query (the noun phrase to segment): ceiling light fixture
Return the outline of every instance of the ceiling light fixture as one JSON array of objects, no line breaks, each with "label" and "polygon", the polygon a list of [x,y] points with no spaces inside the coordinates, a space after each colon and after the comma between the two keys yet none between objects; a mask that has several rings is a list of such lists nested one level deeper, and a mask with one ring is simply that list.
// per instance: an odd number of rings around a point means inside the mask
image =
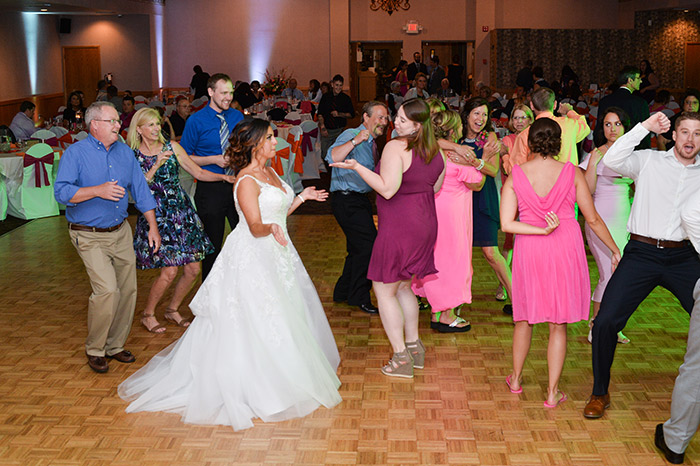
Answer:
[{"label": "ceiling light fixture", "polygon": [[391,16],[394,11],[398,11],[399,9],[408,10],[410,6],[409,0],[371,0],[370,7],[371,11],[377,11],[381,9],[385,11]]}]

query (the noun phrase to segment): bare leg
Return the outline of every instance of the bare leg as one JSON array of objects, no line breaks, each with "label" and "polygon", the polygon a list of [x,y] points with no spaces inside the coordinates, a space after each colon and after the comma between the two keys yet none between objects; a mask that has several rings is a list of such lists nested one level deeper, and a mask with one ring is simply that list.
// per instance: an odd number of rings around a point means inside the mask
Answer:
[{"label": "bare leg", "polygon": [[[405,350],[404,327],[404,315],[401,306],[397,297],[397,293],[401,282],[387,283],[373,281],[373,288],[377,299],[379,312],[382,323],[394,353],[400,353]],[[418,306],[414,297],[414,305]]]},{"label": "bare leg", "polygon": [[419,309],[416,297],[411,288],[411,280],[405,280],[398,283],[397,298],[400,306],[403,312],[404,322],[404,335],[405,341],[413,342],[419,339],[418,330],[418,323]]},{"label": "bare leg", "polygon": [[197,277],[201,269],[201,262],[193,262],[186,264],[183,268],[183,274],[177,282],[168,308],[171,317],[178,323],[182,320],[182,316],[177,311],[185,297],[189,292]]},{"label": "bare leg", "polygon": [[547,354],[549,377],[547,403],[551,405],[556,405],[561,397],[559,390],[558,384],[562,371],[566,355],[567,335],[567,324],[559,324],[549,323],[549,338]]},{"label": "bare leg", "polygon": [[482,252],[487,261],[495,272],[500,284],[506,289],[508,296],[512,296],[511,277],[511,272],[504,258],[496,246],[492,246],[490,247],[482,247]]},{"label": "bare leg", "polygon": [[156,307],[158,303],[177,275],[178,271],[178,267],[163,267],[161,271],[160,275],[155,279],[150,290],[148,298],[143,313],[143,317],[142,322],[147,328],[151,329],[159,324],[154,315]]},{"label": "bare leg", "polygon": [[532,326],[526,321],[519,321],[514,324],[513,345],[513,371],[511,377],[511,390],[518,390],[521,385],[523,367],[530,348],[532,335]]}]

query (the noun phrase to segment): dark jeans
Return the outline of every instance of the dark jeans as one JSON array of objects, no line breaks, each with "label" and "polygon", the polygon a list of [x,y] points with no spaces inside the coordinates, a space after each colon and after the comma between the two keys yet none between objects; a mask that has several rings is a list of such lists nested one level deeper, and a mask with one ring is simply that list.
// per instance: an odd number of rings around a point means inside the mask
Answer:
[{"label": "dark jeans", "polygon": [[697,253],[692,246],[677,248],[661,248],[630,239],[624,250],[623,257],[608,284],[602,298],[600,310],[594,322],[593,330],[592,357],[594,380],[593,394],[600,396],[607,394],[610,380],[610,373],[617,341],[617,332],[623,330],[627,322],[638,306],[657,286],[662,286],[671,292],[680,302],[685,311],[690,314],[694,305],[693,292],[696,283],[700,277],[700,260]]},{"label": "dark jeans", "polygon": [[342,194],[334,191],[331,196],[331,205],[332,211],[338,223],[346,236],[346,245],[347,255],[342,274],[335,285],[333,297],[334,301],[346,301],[351,305],[370,304],[370,296],[371,282],[367,278],[367,273],[373,246],[377,233],[373,219],[372,206],[367,194],[355,193]]},{"label": "dark jeans", "polygon": [[206,182],[198,181],[194,198],[197,209],[197,213],[203,224],[205,232],[213,244],[215,249],[213,253],[206,256],[202,262],[202,281],[206,278],[221,250],[225,228],[225,219],[228,218],[231,229],[235,228],[238,222],[238,215],[234,206],[232,185],[226,182]]}]

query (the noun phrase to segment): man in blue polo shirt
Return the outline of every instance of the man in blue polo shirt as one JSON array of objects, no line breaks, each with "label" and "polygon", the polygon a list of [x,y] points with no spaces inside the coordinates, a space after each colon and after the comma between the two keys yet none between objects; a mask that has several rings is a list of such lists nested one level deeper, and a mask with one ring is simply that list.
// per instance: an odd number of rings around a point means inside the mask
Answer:
[{"label": "man in blue polo shirt", "polygon": [[[230,134],[233,129],[243,118],[242,113],[230,107],[233,96],[233,86],[230,77],[220,72],[211,76],[208,81],[209,105],[192,115],[187,119],[180,143],[193,160],[204,169],[216,173],[224,174],[225,159],[223,155],[228,147]],[[228,219],[230,227],[234,229],[238,222],[238,216],[235,209],[231,184],[224,181],[214,182],[206,182],[198,181],[194,198],[198,214],[203,224],[205,232],[214,245],[215,251],[205,257],[202,263],[202,280],[206,278],[221,250],[225,227],[225,219]]]},{"label": "man in blue polo shirt", "polygon": [[85,265],[93,290],[88,303],[88,334],[85,345],[88,364],[95,372],[103,373],[108,371],[107,357],[123,363],[135,362],[135,357],[123,347],[131,328],[137,293],[137,284],[132,229],[126,220],[129,191],[149,224],[148,242],[155,252],[159,249],[161,240],[157,227],[154,211],[156,204],[132,149],[118,140],[121,121],[115,107],[110,102],[95,102],[86,111],[85,120],[90,134],[87,138],[70,146],[63,155],[54,188],[56,200],[65,205],[71,241]]},{"label": "man in blue polo shirt", "polygon": [[[333,167],[331,178],[331,209],[346,237],[347,256],[342,274],[335,285],[333,299],[337,302],[347,301],[349,305],[358,306],[362,311],[372,314],[379,312],[370,299],[371,282],[366,278],[373,245],[377,233],[373,218],[372,205],[367,195],[372,189],[355,171]],[[348,158],[354,159],[364,166],[372,170],[379,159],[375,138],[384,134],[388,123],[388,110],[385,104],[375,101],[371,101],[364,105],[362,112],[363,123],[358,128],[348,129],[341,133],[325,155],[328,164],[343,161]]]}]

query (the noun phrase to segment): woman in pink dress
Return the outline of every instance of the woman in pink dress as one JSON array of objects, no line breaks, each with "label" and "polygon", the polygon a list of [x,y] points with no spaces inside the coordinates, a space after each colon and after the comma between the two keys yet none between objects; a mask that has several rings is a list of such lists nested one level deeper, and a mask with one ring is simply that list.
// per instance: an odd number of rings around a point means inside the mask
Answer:
[{"label": "woman in pink dress", "polygon": [[[585,171],[585,177],[594,200],[594,204],[604,221],[620,251],[623,251],[628,241],[627,224],[631,208],[631,188],[632,180],[621,176],[601,163],[610,146],[630,128],[630,118],[622,108],[610,107],[598,119],[603,123],[597,127],[594,133],[595,141],[598,145],[580,165]],[[611,258],[610,251],[586,223],[585,231],[588,245],[595,259],[599,274],[599,280],[591,298],[593,311],[589,324],[588,342],[592,342],[592,330],[593,322],[599,311],[602,297],[608,282],[612,275]],[[618,332],[618,343],[626,344],[631,342],[622,332]]]},{"label": "woman in pink dress", "polygon": [[[502,138],[501,157],[501,172],[502,182],[505,183],[507,176],[511,173],[512,169],[509,153],[513,149],[517,136],[525,129],[531,125],[534,120],[534,116],[532,111],[528,105],[523,103],[515,105],[511,113],[509,121],[509,128],[512,133]],[[502,249],[504,257],[508,266],[512,264],[512,254],[514,239],[514,235],[506,232],[504,244]],[[499,284],[499,288],[496,294],[497,301],[504,301],[508,298],[505,288]]]},{"label": "woman in pink dress", "polygon": [[[420,278],[413,278],[412,288],[416,295],[426,297],[432,309],[431,328],[443,333],[467,332],[470,328],[470,323],[457,315],[458,310],[464,303],[471,303],[472,261],[472,191],[481,189],[485,179],[483,175],[473,167],[456,164],[446,157],[446,172],[442,187],[435,195],[435,204],[438,223],[437,238],[434,251],[435,266],[439,272]],[[444,110],[433,114],[432,120],[436,138],[454,141],[461,139],[461,118],[457,112],[450,110]]]},{"label": "woman in pink dress", "polygon": [[513,372],[505,378],[512,393],[522,393],[522,371],[531,343],[533,324],[547,322],[549,326],[549,341],[547,355],[549,374],[548,391],[544,406],[551,409],[568,398],[558,387],[566,353],[567,324],[587,319],[589,306],[590,280],[582,235],[575,214],[575,202],[590,226],[612,252],[612,264],[618,264],[620,253],[600,216],[596,211],[583,174],[571,163],[563,164],[555,159],[561,148],[561,128],[553,119],[542,118],[535,121],[529,129],[528,146],[534,156],[532,160],[515,167],[503,188],[501,206],[501,223],[503,231],[516,234],[513,263],[513,319],[515,323],[513,342]]},{"label": "woman in pink dress", "polygon": [[408,65],[406,60],[401,60],[399,63],[397,68],[398,70],[395,80],[399,82],[400,86],[400,90],[401,96],[405,96],[405,95],[409,88],[409,81],[407,75],[407,69]]}]

